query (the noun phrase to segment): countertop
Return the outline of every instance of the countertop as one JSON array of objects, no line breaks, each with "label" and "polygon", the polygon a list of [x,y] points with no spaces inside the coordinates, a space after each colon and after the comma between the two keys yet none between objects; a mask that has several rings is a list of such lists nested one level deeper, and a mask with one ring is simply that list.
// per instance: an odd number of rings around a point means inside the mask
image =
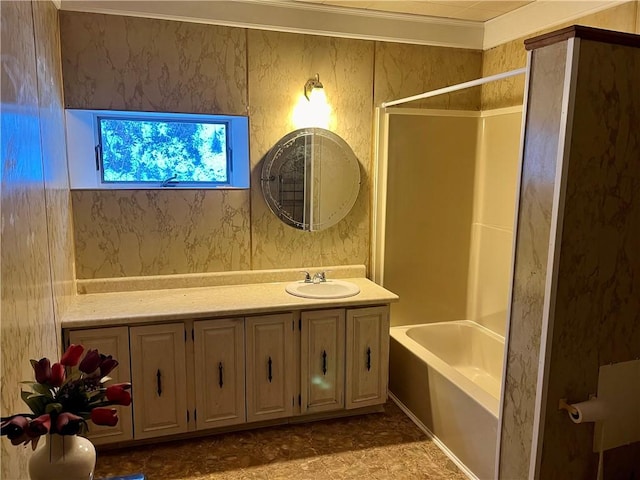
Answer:
[{"label": "countertop", "polygon": [[335,299],[310,299],[293,296],[285,291],[286,285],[291,282],[278,282],[183,288],[84,294],[74,296],[68,310],[62,315],[61,326],[65,329],[126,325],[164,321],[248,315],[323,308],[350,307],[387,304],[398,300],[398,296],[365,278],[342,278],[359,286],[360,293],[351,297]]}]

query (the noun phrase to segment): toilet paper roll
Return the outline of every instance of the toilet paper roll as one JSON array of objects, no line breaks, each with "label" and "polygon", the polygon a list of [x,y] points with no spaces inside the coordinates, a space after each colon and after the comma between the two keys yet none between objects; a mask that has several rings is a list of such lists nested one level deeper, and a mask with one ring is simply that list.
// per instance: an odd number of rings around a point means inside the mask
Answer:
[{"label": "toilet paper roll", "polygon": [[608,415],[608,409],[606,403],[596,398],[592,398],[594,399],[570,405],[576,410],[576,413],[569,412],[569,415],[572,421],[577,424],[588,422],[596,422],[605,419]]}]

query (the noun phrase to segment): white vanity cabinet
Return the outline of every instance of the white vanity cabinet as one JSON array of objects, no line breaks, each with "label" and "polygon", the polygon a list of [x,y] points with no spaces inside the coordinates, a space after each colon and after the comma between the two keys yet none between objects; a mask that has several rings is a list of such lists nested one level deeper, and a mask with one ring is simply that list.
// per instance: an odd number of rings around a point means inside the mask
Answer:
[{"label": "white vanity cabinet", "polygon": [[195,321],[193,326],[195,395],[196,429],[206,429],[243,423],[246,421],[245,397],[245,383],[244,318]]},{"label": "white vanity cabinet", "polygon": [[130,340],[133,404],[134,424],[134,439],[142,439],[187,432],[187,400],[185,346],[185,330],[183,322],[130,327]]},{"label": "white vanity cabinet", "polygon": [[344,409],[344,382],[345,372],[344,368],[345,346],[345,309],[333,309],[331,310],[305,311],[301,313],[300,329],[301,333],[300,355],[301,359],[301,414],[312,413]]},{"label": "white vanity cabinet", "polygon": [[292,416],[294,412],[295,400],[294,389],[295,385],[294,348],[295,321],[293,313],[279,314],[245,318],[246,340],[246,372],[247,422],[275,419]]},{"label": "white vanity cabinet", "polygon": [[387,397],[389,349],[389,307],[384,305],[379,307],[348,309],[346,320],[346,399],[345,408],[350,409],[384,403]]},{"label": "white vanity cabinet", "polygon": [[114,381],[132,381],[132,407],[119,407],[120,423],[114,428],[92,428],[91,437],[97,444],[121,442],[225,428],[257,422],[281,423],[297,417],[322,418],[345,414],[346,410],[381,405],[387,400],[387,388],[389,341],[389,309],[387,305],[321,309],[316,307],[283,313],[256,314],[233,318],[193,319],[153,324],[81,329],[65,329],[65,340],[112,355],[120,362],[113,374]]},{"label": "white vanity cabinet", "polygon": [[[69,331],[66,337],[66,345],[73,344],[82,344],[85,348],[85,352],[90,349],[97,349],[100,354],[112,355],[120,364],[109,375],[112,379],[111,384],[131,381],[129,356],[129,336],[128,327],[112,327],[83,330],[75,330]],[[96,425],[88,421],[89,430],[88,437],[96,445],[124,441],[133,439],[132,415],[130,406],[117,406],[116,409],[119,420],[116,426],[112,427]]]}]

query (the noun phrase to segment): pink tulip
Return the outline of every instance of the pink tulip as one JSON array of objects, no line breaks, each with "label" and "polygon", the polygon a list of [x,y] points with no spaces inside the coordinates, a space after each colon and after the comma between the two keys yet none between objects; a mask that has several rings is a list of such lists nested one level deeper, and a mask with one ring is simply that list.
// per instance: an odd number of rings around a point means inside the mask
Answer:
[{"label": "pink tulip", "polygon": [[118,418],[116,409],[112,408],[102,408],[94,408],[91,412],[91,420],[97,425],[101,425],[114,426],[118,423]]},{"label": "pink tulip", "polygon": [[68,412],[63,412],[58,415],[56,419],[55,429],[58,434],[63,435],[75,435],[80,431],[81,425],[83,421],[83,418]]},{"label": "pink tulip", "polygon": [[60,387],[64,383],[66,376],[65,367],[59,363],[55,363],[51,369],[52,372],[50,382],[51,386],[56,387]]},{"label": "pink tulip", "polygon": [[118,405],[129,406],[131,403],[131,397],[130,393],[126,390],[131,388],[131,383],[122,383],[120,384],[115,384],[108,387],[105,392],[107,400],[114,403]]},{"label": "pink tulip", "polygon": [[40,436],[46,434],[50,431],[51,425],[51,421],[50,414],[43,414],[38,417],[30,422],[27,428],[27,435],[31,437],[35,437]]},{"label": "pink tulip", "polygon": [[17,415],[4,421],[0,426],[0,434],[4,436],[5,435],[11,440],[12,445],[17,445],[28,442],[30,439],[26,432],[29,423],[28,419],[21,415]]},{"label": "pink tulip", "polygon": [[33,369],[34,367],[36,381],[41,384],[47,384],[51,379],[52,371],[50,362],[48,358],[43,358],[36,362],[37,361],[32,360]]},{"label": "pink tulip", "polygon": [[84,350],[84,346],[80,345],[71,344],[67,349],[60,360],[60,364],[71,367],[76,366]]}]

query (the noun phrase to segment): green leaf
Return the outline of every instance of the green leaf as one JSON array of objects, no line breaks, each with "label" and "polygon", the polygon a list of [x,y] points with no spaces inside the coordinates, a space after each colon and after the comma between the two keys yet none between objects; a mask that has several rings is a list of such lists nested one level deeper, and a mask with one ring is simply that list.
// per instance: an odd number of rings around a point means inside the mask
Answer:
[{"label": "green leaf", "polygon": [[33,384],[32,387],[34,391],[43,395],[53,398],[50,390],[47,386],[40,384]]},{"label": "green leaf", "polygon": [[30,392],[22,390],[21,395],[22,400],[27,404],[34,414],[39,415],[43,415],[47,402],[45,396],[38,394],[34,394]]},{"label": "green leaf", "polygon": [[45,413],[53,413],[51,412],[61,413],[63,409],[63,408],[62,404],[58,403],[50,403],[46,405],[45,409]]},{"label": "green leaf", "polygon": [[66,379],[64,383],[65,385],[70,382],[73,381],[80,379],[82,377],[82,373],[78,370],[74,369],[70,371],[69,372],[69,368],[67,371],[67,375]]},{"label": "green leaf", "polygon": [[105,395],[106,389],[98,389],[100,390],[96,390],[89,392],[86,393],[87,398],[90,400],[94,399],[94,397]]}]

